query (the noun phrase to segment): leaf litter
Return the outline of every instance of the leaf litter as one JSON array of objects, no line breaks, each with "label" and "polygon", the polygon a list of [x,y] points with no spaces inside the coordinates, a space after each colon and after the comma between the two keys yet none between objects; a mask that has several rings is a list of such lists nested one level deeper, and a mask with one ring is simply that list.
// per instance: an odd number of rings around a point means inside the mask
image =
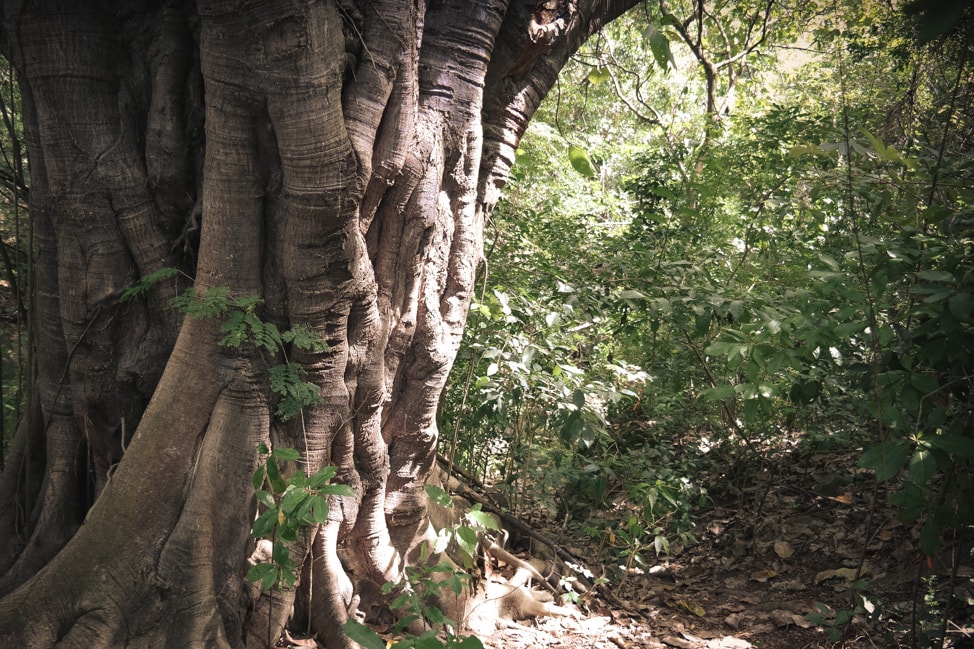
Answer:
[{"label": "leaf litter", "polygon": [[[845,648],[906,647],[905,631],[918,574],[931,582],[942,583],[950,569],[930,570],[921,554],[916,532],[896,520],[896,511],[880,496],[873,498],[874,477],[856,468],[857,452],[811,454],[797,461],[793,471],[787,467],[741,490],[738,501],[718,502],[712,509],[697,516],[698,543],[675,551],[655,565],[628,576],[623,587],[608,585],[614,597],[628,605],[625,610],[604,602],[591,602],[583,619],[544,618],[501,629],[484,641],[485,647],[496,649],[551,647],[570,649],[636,648],[677,649],[807,649],[839,647],[829,632],[836,621],[846,621]],[[968,557],[957,573],[963,577],[955,591],[967,604],[954,612],[946,647],[974,647],[974,574]],[[553,529],[546,533],[562,540],[569,529]],[[869,508],[874,507],[874,530],[868,530]],[[815,481],[814,475],[832,476],[827,484]],[[586,556],[599,557],[600,548],[588,548]],[[580,546],[586,541],[576,538],[569,542]],[[602,555],[603,564],[612,565],[609,557]]]},{"label": "leaf litter", "polygon": [[[786,649],[903,647],[916,584],[943,584],[951,569],[944,557],[928,559],[920,555],[918,533],[897,521],[896,512],[881,496],[872,498],[873,476],[856,468],[856,451],[813,454],[787,460],[796,464],[771,474],[755,469],[747,487],[723,490],[731,496],[696,516],[697,544],[671,547],[672,553],[605,585],[597,595],[586,600],[578,616],[541,617],[524,621],[500,621],[495,632],[480,637],[486,649],[527,649],[537,647],[568,649]],[[974,647],[974,572],[969,555],[956,571],[955,600],[961,601],[948,623],[949,635],[945,648]],[[588,567],[604,575],[616,561],[577,529],[546,518],[542,507],[528,523],[589,560]],[[847,630],[841,646],[829,635],[838,620],[844,622]],[[875,530],[867,529],[871,506]]]}]

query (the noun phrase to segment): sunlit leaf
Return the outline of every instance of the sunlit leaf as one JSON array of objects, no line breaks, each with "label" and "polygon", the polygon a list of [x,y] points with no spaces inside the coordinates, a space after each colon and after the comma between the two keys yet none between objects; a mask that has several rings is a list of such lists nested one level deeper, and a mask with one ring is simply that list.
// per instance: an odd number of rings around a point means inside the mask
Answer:
[{"label": "sunlit leaf", "polygon": [[317,489],[320,494],[348,497],[355,497],[355,492],[349,485],[341,484],[327,484]]},{"label": "sunlit leaf", "polygon": [[914,452],[910,459],[909,466],[910,479],[919,484],[925,484],[933,477],[937,469],[937,465],[936,460],[930,450],[919,446]]},{"label": "sunlit leaf", "polygon": [[337,467],[333,466],[324,466],[316,472],[314,476],[309,479],[308,484],[309,488],[315,489],[321,486],[333,478],[337,473]]},{"label": "sunlit leaf", "polygon": [[373,630],[357,621],[353,619],[349,619],[342,627],[345,634],[352,640],[366,649],[387,649],[386,641]]},{"label": "sunlit leaf", "polygon": [[452,508],[453,504],[453,501],[449,494],[440,487],[433,484],[427,484],[425,487],[426,492],[433,502],[444,507]]},{"label": "sunlit leaf", "polygon": [[579,173],[588,178],[593,178],[596,174],[596,169],[587,151],[583,148],[573,144],[569,146],[568,157],[573,168]]},{"label": "sunlit leaf", "polygon": [[601,66],[592,69],[586,77],[589,83],[596,85],[603,83],[610,78],[610,73],[608,67]]},{"label": "sunlit leaf", "polygon": [[647,25],[643,32],[643,37],[648,40],[653,56],[660,68],[664,70],[668,70],[670,66],[675,67],[675,61],[670,46],[669,39],[653,25]]},{"label": "sunlit leaf", "polygon": [[466,518],[474,525],[480,527],[488,529],[499,530],[496,520],[493,516],[485,512],[477,510],[472,510],[466,514]]},{"label": "sunlit leaf", "polygon": [[284,447],[282,448],[275,448],[271,456],[284,461],[296,461],[300,458],[300,454],[296,449]]}]

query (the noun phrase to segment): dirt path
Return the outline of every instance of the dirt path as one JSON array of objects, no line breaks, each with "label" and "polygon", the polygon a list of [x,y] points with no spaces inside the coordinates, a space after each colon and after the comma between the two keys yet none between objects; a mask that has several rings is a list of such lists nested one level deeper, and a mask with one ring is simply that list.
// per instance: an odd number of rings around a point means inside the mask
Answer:
[{"label": "dirt path", "polygon": [[[504,624],[483,642],[486,647],[500,649],[547,647],[573,649],[633,648],[722,649],[788,649],[844,647],[912,647],[911,633],[939,628],[951,592],[945,648],[974,648],[974,575],[969,546],[962,555],[951,587],[951,552],[961,549],[946,543],[940,556],[928,559],[919,552],[915,530],[900,523],[870,475],[856,468],[856,454],[822,454],[793,458],[773,474],[758,475],[728,503],[697,515],[696,544],[676,551],[658,565],[648,565],[607,586],[616,602],[625,603],[630,612],[596,598],[581,617],[548,617]],[[597,548],[575,548],[576,552],[608,563],[609,557]],[[545,534],[564,539],[565,530],[550,529]],[[915,602],[918,612],[916,629],[912,624]],[[814,622],[807,616],[818,613],[822,617]],[[915,646],[930,646],[924,639]]]}]

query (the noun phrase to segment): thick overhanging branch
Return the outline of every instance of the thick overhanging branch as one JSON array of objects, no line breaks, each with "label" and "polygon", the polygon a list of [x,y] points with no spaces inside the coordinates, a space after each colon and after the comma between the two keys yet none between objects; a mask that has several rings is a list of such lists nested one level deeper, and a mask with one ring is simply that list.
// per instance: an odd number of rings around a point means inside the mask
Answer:
[{"label": "thick overhanging branch", "polygon": [[[517,146],[535,112],[555,82],[562,68],[583,43],[606,24],[637,4],[639,0],[562,0],[542,2],[533,8],[525,3],[514,3],[506,15],[498,37],[485,81],[483,116],[483,155],[478,182],[478,204],[488,213],[496,203],[513,167]],[[553,27],[545,31],[546,38],[538,39],[532,24],[548,19]]]}]

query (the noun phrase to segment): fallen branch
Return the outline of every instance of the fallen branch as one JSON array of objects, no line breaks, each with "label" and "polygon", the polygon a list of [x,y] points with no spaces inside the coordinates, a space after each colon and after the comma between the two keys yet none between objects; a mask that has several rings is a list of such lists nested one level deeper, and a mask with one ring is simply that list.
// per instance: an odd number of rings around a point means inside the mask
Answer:
[{"label": "fallen branch", "polygon": [[[589,574],[594,574],[584,560],[515,516],[502,510],[492,499],[477,492],[467,486],[464,481],[474,482],[479,488],[487,490],[484,484],[455,465],[450,465],[448,460],[438,455],[437,459],[445,468],[449,468],[452,474],[458,478],[456,492],[463,498],[480,504],[483,511],[493,514],[499,517],[504,527],[546,545],[564,562],[576,565]],[[646,618],[643,612],[617,597],[603,584],[595,584],[596,590],[606,601],[630,614]],[[592,586],[586,582],[582,583],[579,579],[580,592],[586,593]],[[535,574],[541,575],[535,568]],[[547,579],[541,578],[547,584]]]}]

